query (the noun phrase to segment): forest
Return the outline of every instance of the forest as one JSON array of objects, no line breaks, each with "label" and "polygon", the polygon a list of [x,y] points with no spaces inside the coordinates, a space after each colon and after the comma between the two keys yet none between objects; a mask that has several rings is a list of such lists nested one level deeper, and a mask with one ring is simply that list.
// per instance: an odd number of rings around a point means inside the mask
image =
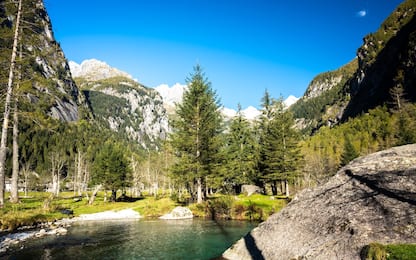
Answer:
[{"label": "forest", "polygon": [[[19,202],[19,191],[47,191],[57,198],[61,191],[71,191],[76,196],[94,196],[100,189],[109,193],[109,200],[114,201],[121,196],[139,197],[144,195],[169,196],[177,201],[201,203],[213,194],[239,194],[243,185],[257,185],[263,194],[291,196],[292,192],[321,183],[354,158],[397,145],[416,142],[416,108],[409,92],[413,71],[400,64],[393,71],[396,75],[388,92],[388,100],[355,116],[333,123],[330,111],[335,106],[341,107],[354,98],[350,89],[358,67],[371,70],[371,65],[393,35],[389,33],[380,42],[370,60],[360,57],[335,72],[321,74],[315,81],[322,81],[341,76],[341,81],[331,89],[314,98],[300,100],[288,110],[284,107],[282,97],[271,97],[266,89],[260,102],[262,115],[255,121],[246,120],[239,109],[236,117],[226,122],[220,112],[222,106],[214,89],[200,65],[196,65],[187,79],[188,90],[184,94],[182,103],[176,105],[175,115],[170,118],[171,133],[163,139],[158,140],[155,146],[146,148],[126,138],[125,133],[112,131],[102,122],[102,118],[94,117],[87,97],[99,104],[95,109],[107,113],[105,117],[124,109],[127,104],[90,89],[80,91],[72,78],[64,55],[58,43],[50,36],[51,30],[44,7],[31,2],[19,1],[20,5],[6,2],[1,5],[0,13],[5,18],[7,13],[18,14],[13,21],[4,18],[1,22],[1,83],[8,87],[2,88],[2,134],[0,152],[1,201],[0,206],[4,206],[5,190],[13,203]],[[411,18],[402,19],[396,14],[380,28],[384,30],[397,30]],[[306,128],[298,127],[301,118],[315,121]],[[70,111],[66,114],[62,113],[62,107]],[[22,22],[18,19],[23,7]],[[102,84],[112,84],[110,79]],[[376,32],[372,37],[380,37]]]}]

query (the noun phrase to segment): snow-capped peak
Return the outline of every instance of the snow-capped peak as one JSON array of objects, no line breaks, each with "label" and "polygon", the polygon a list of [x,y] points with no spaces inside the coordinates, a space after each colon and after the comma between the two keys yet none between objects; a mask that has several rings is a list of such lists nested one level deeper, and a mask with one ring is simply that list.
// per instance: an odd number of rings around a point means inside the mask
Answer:
[{"label": "snow-capped peak", "polygon": [[183,94],[187,87],[188,86],[184,85],[177,83],[170,87],[166,84],[162,84],[156,87],[155,86],[155,90],[159,92],[159,93],[162,97],[164,102],[170,104],[168,105],[173,105],[182,101]]},{"label": "snow-capped peak", "polygon": [[289,95],[283,102],[286,108],[288,108],[299,100],[300,99],[292,95]]},{"label": "snow-capped peak", "polygon": [[77,63],[73,61],[69,61],[69,66],[73,77],[82,77],[92,81],[104,79],[121,76],[133,79],[133,77],[129,74],[112,67],[105,62],[94,59],[87,59],[89,60],[84,60],[81,64],[77,64]]}]

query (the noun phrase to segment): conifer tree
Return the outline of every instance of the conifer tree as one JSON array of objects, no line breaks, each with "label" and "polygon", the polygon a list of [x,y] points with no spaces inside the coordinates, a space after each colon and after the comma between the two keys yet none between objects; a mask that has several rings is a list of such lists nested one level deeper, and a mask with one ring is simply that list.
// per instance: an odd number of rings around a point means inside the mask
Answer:
[{"label": "conifer tree", "polygon": [[226,135],[226,143],[224,149],[224,159],[225,163],[224,182],[232,185],[236,193],[239,193],[242,184],[248,184],[252,182],[256,171],[257,151],[257,146],[255,137],[249,122],[244,118],[241,112],[241,107],[239,104],[238,108],[237,115],[230,123],[229,131]]},{"label": "conifer tree", "polygon": [[129,163],[120,144],[115,143],[110,141],[107,141],[98,152],[95,157],[95,161],[93,163],[93,169],[92,184],[101,184],[107,189],[111,190],[111,196],[110,200],[115,202],[116,198],[116,194],[117,190],[125,187],[126,185],[127,177],[131,170],[130,169]]},{"label": "conifer tree", "polygon": [[359,155],[348,136],[346,136],[345,139],[343,152],[341,156],[341,166],[345,166],[346,165],[352,160],[358,157]]},{"label": "conifer tree", "polygon": [[193,199],[200,203],[203,201],[203,189],[207,177],[215,175],[216,172],[217,156],[220,146],[220,138],[222,118],[219,110],[220,106],[216,94],[212,89],[210,84],[204,74],[201,67],[197,64],[192,75],[187,79],[188,89],[184,94],[182,103],[177,105],[176,111],[177,119],[172,122],[173,132],[171,136],[172,146],[177,157],[177,162],[173,167],[173,173],[176,178],[186,185]]},{"label": "conifer tree", "polygon": [[260,127],[261,132],[260,141],[260,148],[259,169],[264,183],[270,183],[274,195],[276,195],[278,182],[282,182],[282,193],[284,189],[288,197],[289,195],[289,181],[293,180],[298,174],[298,170],[301,163],[301,154],[298,146],[299,136],[298,132],[293,128],[294,122],[292,114],[285,110],[282,98],[275,100],[271,99],[266,91],[263,101],[263,115]]}]

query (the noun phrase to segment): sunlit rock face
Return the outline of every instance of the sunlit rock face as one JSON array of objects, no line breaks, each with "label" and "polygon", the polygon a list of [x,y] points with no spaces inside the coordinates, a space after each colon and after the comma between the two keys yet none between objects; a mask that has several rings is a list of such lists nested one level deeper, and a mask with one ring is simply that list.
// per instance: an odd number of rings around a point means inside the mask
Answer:
[{"label": "sunlit rock face", "polygon": [[[64,54],[59,44],[55,40],[51,22],[45,8],[42,0],[36,0],[34,1],[23,1],[20,29],[20,36],[18,39],[18,49],[16,55],[23,58],[21,63],[18,59],[16,63],[13,81],[15,87],[19,77],[21,77],[19,89],[21,98],[19,102],[32,104],[26,109],[32,112],[35,110],[42,114],[46,114],[56,119],[67,122],[79,120],[79,106],[86,106],[85,100],[79,92],[77,87],[72,78],[68,64]],[[0,3],[1,26],[2,28],[2,41],[0,41],[0,47],[3,53],[0,55],[2,71],[0,77],[5,79],[8,75],[12,50],[13,34],[14,26],[17,21],[17,5]]]},{"label": "sunlit rock face", "polygon": [[74,62],[70,62],[71,71],[78,85],[85,95],[90,106],[94,117],[99,124],[117,133],[125,139],[139,143],[143,148],[157,148],[166,137],[169,131],[168,117],[161,95],[155,90],[144,86],[136,81],[128,74],[110,66],[104,62],[93,59],[82,62],[80,66]]}]

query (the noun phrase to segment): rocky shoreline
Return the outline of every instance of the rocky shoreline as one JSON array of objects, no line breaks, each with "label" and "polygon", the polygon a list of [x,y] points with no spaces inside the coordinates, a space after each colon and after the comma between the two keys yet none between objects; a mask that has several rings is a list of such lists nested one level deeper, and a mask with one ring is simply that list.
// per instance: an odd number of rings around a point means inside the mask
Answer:
[{"label": "rocky shoreline", "polygon": [[131,209],[124,209],[126,210],[114,211],[106,211],[97,213],[89,214],[81,214],[80,216],[72,218],[66,218],[52,222],[42,223],[36,226],[30,227],[24,227],[20,228],[17,232],[7,234],[0,236],[0,255],[7,252],[10,248],[14,247],[23,246],[23,244],[26,240],[40,238],[47,236],[59,236],[66,235],[70,226],[75,222],[92,221],[121,220],[136,220],[143,217],[137,212]]}]

